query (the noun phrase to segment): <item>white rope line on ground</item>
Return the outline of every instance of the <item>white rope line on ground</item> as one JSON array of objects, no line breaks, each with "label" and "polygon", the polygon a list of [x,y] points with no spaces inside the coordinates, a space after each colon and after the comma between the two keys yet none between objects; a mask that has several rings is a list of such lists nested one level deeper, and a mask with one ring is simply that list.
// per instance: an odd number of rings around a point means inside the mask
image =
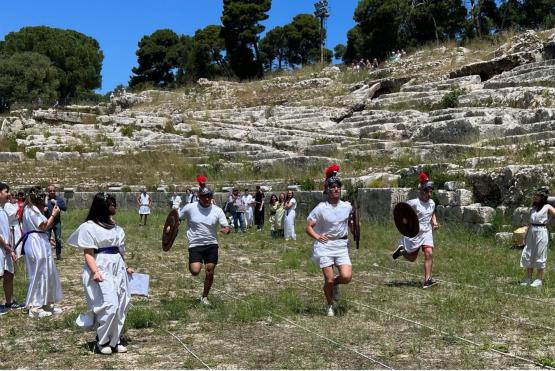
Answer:
[{"label": "white rope line on ground", "polygon": [[[399,315],[388,312],[354,300],[345,300],[386,315],[400,319],[416,325],[422,327],[426,328],[440,334],[453,337],[461,341],[475,346],[481,349],[485,349],[483,345],[457,335],[451,334],[442,330],[434,328],[430,326],[404,317]],[[501,351],[487,347],[486,351],[494,353],[515,359],[516,359],[548,369],[554,369],[554,368],[547,366],[533,360],[506,352]],[[280,279],[277,277],[271,276],[276,280],[292,282],[301,287],[314,291],[320,291],[318,290],[293,281],[285,279],[285,280]],[[244,269],[263,275],[272,276],[249,268],[242,267]]]},{"label": "white rope line on ground", "polygon": [[[529,296],[510,293],[501,290],[497,288],[494,289],[498,292],[505,295],[533,301],[553,305],[554,303],[553,301],[543,300],[545,299],[531,297]],[[437,282],[443,282],[448,284],[461,286],[479,290],[484,290],[484,288],[478,286],[461,283],[444,280],[436,279]],[[376,263],[373,263],[372,266],[391,271],[402,273],[413,276],[421,277],[420,275],[409,272],[406,272],[402,270],[391,268],[385,267],[380,265]]]},{"label": "white rope line on ground", "polygon": [[182,340],[174,334],[167,330],[163,330],[165,331],[176,339],[187,351],[188,352],[200,362],[209,370],[212,370],[209,366],[196,355],[193,351],[188,348],[186,344],[184,344]]},{"label": "white rope line on ground", "polygon": [[[188,352],[206,367],[207,369],[212,370],[207,364],[203,361],[191,350],[181,341],[181,339],[172,333],[165,329],[161,329],[173,337],[176,338],[187,351]],[[131,302],[129,306],[134,307],[134,306]]]},{"label": "white rope line on ground", "polygon": [[[288,318],[275,313],[271,311],[266,309],[266,312],[273,316],[280,318],[297,327],[301,329],[319,337],[339,347],[350,351],[387,369],[393,370],[393,368],[369,356],[362,353],[355,349],[346,346],[334,340],[298,324]],[[245,300],[234,296],[223,290],[215,288],[211,288],[211,290],[219,292],[229,297],[234,300],[246,302]],[[177,271],[180,275],[193,281],[200,284],[203,284],[203,281],[194,278]],[[160,265],[170,268],[163,264]]]}]

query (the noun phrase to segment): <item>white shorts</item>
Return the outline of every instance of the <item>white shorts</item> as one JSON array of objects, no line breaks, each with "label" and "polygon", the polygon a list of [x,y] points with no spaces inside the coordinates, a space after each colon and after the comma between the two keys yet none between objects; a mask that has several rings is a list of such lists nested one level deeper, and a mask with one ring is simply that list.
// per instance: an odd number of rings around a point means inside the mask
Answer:
[{"label": "white shorts", "polygon": [[13,274],[15,271],[14,267],[14,263],[10,255],[6,253],[4,249],[0,247],[0,277],[3,276],[5,271],[9,272]]},{"label": "white shorts", "polygon": [[335,255],[322,256],[313,255],[311,259],[322,268],[328,267],[333,265],[337,266],[344,265],[352,265],[348,252],[349,251],[344,251],[346,252]]}]

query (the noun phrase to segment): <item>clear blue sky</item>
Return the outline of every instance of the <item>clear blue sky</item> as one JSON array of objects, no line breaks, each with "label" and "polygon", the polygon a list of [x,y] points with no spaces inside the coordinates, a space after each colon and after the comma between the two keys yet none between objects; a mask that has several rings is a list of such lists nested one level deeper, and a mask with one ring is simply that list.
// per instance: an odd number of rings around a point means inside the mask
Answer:
[{"label": "clear blue sky", "polygon": [[[72,29],[92,37],[98,41],[104,54],[102,73],[102,88],[98,91],[102,93],[109,91],[119,84],[127,85],[132,68],[137,62],[135,53],[140,39],[158,29],[167,28],[174,30],[178,34],[192,35],[198,29],[211,24],[219,24],[223,5],[223,0],[160,0],[156,1],[134,0],[96,0],[92,1],[66,0],[51,1],[37,0],[4,0],[0,8],[0,37],[2,41],[7,33],[17,31],[22,27],[42,25],[65,29]],[[359,0],[329,0],[331,15],[327,22],[328,32],[327,47],[331,49],[338,43],[346,43],[346,33],[354,24],[352,17]],[[272,7],[269,13],[269,18],[263,23],[268,30],[278,25],[288,24],[297,13],[313,13],[315,0],[272,0]]]}]

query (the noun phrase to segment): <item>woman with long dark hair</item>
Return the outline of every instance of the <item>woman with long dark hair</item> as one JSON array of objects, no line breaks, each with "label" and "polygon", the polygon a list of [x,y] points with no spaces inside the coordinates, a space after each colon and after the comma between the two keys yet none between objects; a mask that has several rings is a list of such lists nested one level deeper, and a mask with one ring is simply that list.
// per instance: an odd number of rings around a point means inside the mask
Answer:
[{"label": "woman with long dark hair", "polygon": [[40,318],[63,312],[61,308],[53,306],[63,300],[63,293],[59,277],[52,254],[47,232],[54,224],[55,217],[59,214],[60,210],[56,204],[53,208],[51,216],[47,219],[41,211],[44,207],[44,201],[45,195],[38,186],[29,189],[23,211],[22,221],[23,243],[28,281],[28,289],[25,304],[29,311],[29,317]]},{"label": "woman with long dark hair", "polygon": [[127,351],[126,347],[121,344],[120,336],[123,328],[130,301],[130,296],[128,290],[128,275],[135,271],[131,268],[127,267],[124,259],[125,253],[125,234],[122,228],[116,225],[112,218],[116,211],[116,199],[111,195],[104,193],[97,193],[94,198],[85,222],[80,225],[69,237],[68,243],[84,253],[85,264],[82,276],[82,280],[89,311],[79,316],[76,323],[81,326],[89,328],[96,328],[98,348],[101,354],[122,353]]},{"label": "woman with long dark hair", "polygon": [[[530,222],[526,236],[524,248],[521,255],[520,266],[526,269],[526,277],[521,281],[521,285],[525,286],[538,287],[543,284],[543,276],[546,264],[549,239],[548,236],[547,224],[551,218],[555,217],[555,208],[547,203],[548,195],[549,191],[547,187],[541,187],[535,192],[530,218]],[[533,270],[536,269],[537,278],[533,280]]]},{"label": "woman with long dark hair", "polygon": [[296,210],[297,202],[294,196],[293,191],[289,190],[286,198],[284,208],[285,208],[284,225],[284,237],[286,241],[290,239],[296,240],[295,223]]}]

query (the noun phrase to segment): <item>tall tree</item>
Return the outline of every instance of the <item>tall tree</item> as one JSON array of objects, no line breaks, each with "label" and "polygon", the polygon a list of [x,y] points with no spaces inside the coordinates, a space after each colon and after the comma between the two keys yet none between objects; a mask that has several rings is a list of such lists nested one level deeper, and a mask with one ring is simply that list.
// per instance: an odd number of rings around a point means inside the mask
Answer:
[{"label": "tall tree", "polygon": [[66,100],[75,97],[78,91],[89,91],[101,87],[101,69],[103,58],[103,54],[96,40],[88,36],[72,30],[65,30],[43,26],[37,27],[26,27],[6,35],[4,44],[2,48],[7,55],[24,52],[34,52],[47,56],[52,65],[56,68],[59,84],[57,89],[59,98]]},{"label": "tall tree", "polygon": [[135,76],[132,76],[129,83],[130,87],[136,86],[143,83],[150,83],[159,86],[166,86],[175,81],[174,69],[177,68],[182,45],[179,36],[173,31],[169,29],[160,29],[151,34],[142,38],[138,44],[138,49],[136,53],[138,60],[138,67],[134,67],[132,71]]},{"label": "tall tree", "polygon": [[0,111],[9,109],[10,106],[15,103],[52,103],[58,98],[59,76],[58,70],[53,66],[49,58],[41,54],[33,52],[22,52],[13,54],[8,57],[0,58]]},{"label": "tall tree", "polygon": [[309,14],[299,14],[294,17],[291,23],[287,24],[284,28],[288,46],[287,60],[290,65],[298,64],[303,65],[317,61],[320,57],[320,20],[313,15]]},{"label": "tall tree", "polygon": [[225,41],[225,46],[232,70],[240,79],[244,79],[262,75],[263,71],[258,47],[259,35],[266,28],[258,22],[268,19],[268,12],[271,7],[271,0],[224,0],[223,9],[223,13],[221,19],[223,27],[221,33],[222,37]]},{"label": "tall tree", "polygon": [[260,42],[260,49],[261,57],[266,70],[271,70],[274,62],[277,61],[277,68],[282,69],[284,63],[288,52],[288,44],[284,27],[278,26],[267,32]]},{"label": "tall tree", "polygon": [[221,26],[215,25],[209,25],[203,29],[197,30],[192,41],[192,74],[197,78],[202,77],[211,78],[225,74],[227,74],[227,67],[226,62],[223,56],[223,52],[225,45],[223,38],[221,38]]},{"label": "tall tree", "polygon": [[334,47],[333,54],[334,58],[343,60],[345,55],[346,50],[346,46],[343,44],[338,44]]},{"label": "tall tree", "polygon": [[551,0],[522,0],[522,25],[525,27],[537,28],[542,26],[548,28],[555,26],[555,1]]}]

